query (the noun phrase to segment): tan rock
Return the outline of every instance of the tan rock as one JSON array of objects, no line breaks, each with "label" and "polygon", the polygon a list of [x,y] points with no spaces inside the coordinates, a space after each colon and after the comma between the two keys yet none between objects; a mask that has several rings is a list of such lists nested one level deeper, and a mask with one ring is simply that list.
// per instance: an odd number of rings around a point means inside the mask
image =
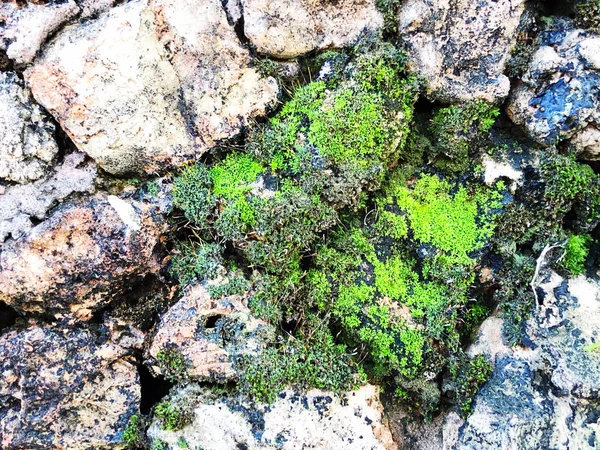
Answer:
[{"label": "tan rock", "polygon": [[3,405],[0,417],[0,447],[8,449],[44,448],[53,449],[68,449],[111,448],[118,447],[122,440],[122,434],[130,416],[138,411],[140,396],[139,380],[136,368],[128,359],[130,350],[113,343],[108,335],[94,335],[87,330],[32,326],[22,331],[12,331],[0,336],[0,396]]},{"label": "tan rock", "polygon": [[254,44],[259,52],[279,58],[290,58],[326,48],[340,48],[352,46],[358,39],[362,33],[379,33],[383,25],[383,17],[377,9],[375,0],[340,0],[336,2],[316,0],[241,0],[244,18],[244,31],[249,40]]},{"label": "tan rock", "polygon": [[162,171],[194,159],[218,141],[235,136],[251,117],[262,114],[277,100],[278,88],[275,79],[262,79],[256,70],[249,68],[250,56],[241,46],[218,0],[186,1],[162,0],[137,0],[116,7],[96,19],[67,27],[60,32],[25,75],[35,97],[57,119],[79,149],[90,155],[101,167],[114,174],[144,171],[150,173]]},{"label": "tan rock", "polygon": [[503,74],[506,62],[516,38],[516,30],[524,9],[524,0],[502,0],[491,2],[480,0],[409,0],[402,3],[398,20],[400,37],[406,45],[411,68],[428,80],[428,97],[446,102],[461,102],[477,99],[481,99],[491,102],[499,101],[508,95],[510,87],[509,79]]},{"label": "tan rock", "polygon": [[159,269],[154,253],[164,225],[153,213],[151,205],[120,200],[126,205],[117,210],[107,199],[96,197],[82,205],[66,204],[61,207],[47,220],[34,228],[20,239],[6,243],[0,256],[0,299],[16,309],[33,312],[73,315],[83,320],[88,320],[93,312],[106,305],[121,292],[125,281]]},{"label": "tan rock", "polygon": [[159,375],[173,375],[170,368],[161,363],[160,353],[176,353],[184,358],[187,366],[185,375],[193,379],[204,381],[227,381],[238,377],[233,362],[235,357],[256,352],[265,345],[265,339],[268,339],[269,331],[265,323],[253,317],[247,307],[243,298],[239,296],[231,296],[214,300],[203,286],[195,286],[162,317],[148,352],[152,370]]}]

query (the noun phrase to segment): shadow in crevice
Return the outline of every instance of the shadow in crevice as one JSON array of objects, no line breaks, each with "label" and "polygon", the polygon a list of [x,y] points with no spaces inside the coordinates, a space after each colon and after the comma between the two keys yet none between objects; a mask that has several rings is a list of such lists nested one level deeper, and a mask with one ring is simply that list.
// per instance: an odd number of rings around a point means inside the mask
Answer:
[{"label": "shadow in crevice", "polygon": [[166,396],[173,385],[172,383],[162,377],[154,377],[146,366],[142,364],[138,364],[138,371],[140,379],[141,392],[140,411],[143,414],[149,414],[152,408]]},{"label": "shadow in crevice", "polygon": [[14,309],[4,303],[0,301],[0,334],[1,334],[14,325],[19,315]]}]

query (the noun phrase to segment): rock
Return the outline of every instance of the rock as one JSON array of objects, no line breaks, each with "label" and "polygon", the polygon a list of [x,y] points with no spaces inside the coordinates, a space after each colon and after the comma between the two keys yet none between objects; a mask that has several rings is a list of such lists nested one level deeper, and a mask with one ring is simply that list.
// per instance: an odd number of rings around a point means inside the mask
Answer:
[{"label": "rock", "polygon": [[0,50],[5,51],[8,57],[18,65],[25,65],[31,62],[47,37],[67,21],[79,14],[79,9],[74,0],[65,1],[37,2],[31,1],[23,2],[11,1],[0,3],[0,23],[4,26],[0,27]]},{"label": "rock", "polygon": [[352,46],[362,34],[379,34],[383,25],[383,17],[377,9],[375,0],[341,0],[333,2],[314,0],[288,0],[284,1],[264,0],[241,0],[244,19],[244,33],[260,53],[279,58],[291,58],[327,48],[340,48]]},{"label": "rock", "polygon": [[275,80],[261,78],[255,69],[249,68],[250,56],[240,45],[220,3],[216,0],[190,1],[158,0],[149,4],[144,0],[137,0],[116,7],[96,19],[67,27],[49,44],[33,66],[24,73],[35,97],[59,122],[78,148],[91,156],[104,169],[115,174],[144,171],[148,173],[163,171],[196,158],[218,141],[236,135],[252,116],[262,114],[277,99],[278,87]]},{"label": "rock", "polygon": [[65,329],[55,326],[31,326],[21,331],[11,331],[0,336],[0,352],[3,356],[0,362],[0,447],[8,449],[45,448],[65,449],[116,448],[122,441],[122,433],[130,417],[138,412],[141,395],[138,374],[130,356],[131,350],[118,345],[109,334],[96,335],[85,329]]},{"label": "rock", "polygon": [[45,221],[17,240],[6,242],[0,255],[0,300],[18,310],[40,313],[53,314],[59,317],[65,314],[84,320],[90,319],[93,312],[105,306],[125,288],[126,281],[157,271],[160,267],[155,252],[165,225],[161,215],[155,215],[153,205],[136,202],[128,202],[113,196],[93,198],[82,204],[63,204]]},{"label": "rock", "polygon": [[561,140],[569,139],[576,151],[591,159],[597,159],[600,152],[600,96],[600,59],[598,55],[600,37],[591,32],[575,28],[571,21],[563,18],[555,20],[547,30],[539,34],[540,47],[534,55],[523,78],[523,82],[512,92],[507,108],[507,114],[517,124],[522,126],[532,139],[545,146],[550,146]]},{"label": "rock", "polygon": [[55,127],[49,118],[34,101],[29,91],[19,79],[15,73],[9,72],[0,72],[0,179],[21,183],[29,182],[43,177],[58,151],[58,147],[54,139]]},{"label": "rock", "polygon": [[314,390],[304,394],[286,391],[271,405],[253,405],[240,398],[215,398],[207,388],[191,385],[170,396],[171,405],[185,404],[192,419],[191,423],[179,431],[163,430],[159,419],[155,419],[148,430],[148,436],[155,441],[161,440],[170,449],[177,449],[181,439],[207,450],[230,449],[238,448],[242,443],[247,450],[279,448],[283,450],[305,448],[326,449],[341,448],[346,449],[391,450],[397,448],[383,419],[378,387],[369,385],[341,397],[329,392]]},{"label": "rock", "polygon": [[427,94],[430,99],[453,103],[465,102],[475,99],[480,99],[490,102],[498,102],[508,95],[510,87],[509,79],[503,73],[512,46],[516,41],[516,32],[524,7],[524,0],[502,0],[491,2],[480,0],[446,0],[442,1],[426,0],[409,0],[401,5],[398,21],[400,38],[404,42],[408,52],[410,67],[428,81]]},{"label": "rock", "polygon": [[81,153],[73,153],[66,156],[62,164],[54,168],[53,173],[45,179],[32,183],[5,187],[5,193],[0,194],[0,249],[5,239],[10,235],[13,239],[17,239],[33,227],[32,219],[41,220],[45,219],[49,210],[57,204],[75,193],[92,193],[94,189],[94,184],[97,174],[97,170],[95,164],[85,161],[85,155]]},{"label": "rock", "polygon": [[[156,375],[183,376],[200,381],[212,381],[225,382],[237,379],[237,373],[234,364],[235,359],[243,355],[250,355],[265,347],[272,333],[267,324],[253,317],[248,309],[244,298],[237,295],[225,297],[220,299],[212,298],[206,288],[198,285],[194,287],[166,313],[162,317],[147,355],[152,358],[151,368]],[[170,367],[161,357],[169,359],[169,354],[184,358],[186,366],[182,373],[176,374],[177,368]]]}]

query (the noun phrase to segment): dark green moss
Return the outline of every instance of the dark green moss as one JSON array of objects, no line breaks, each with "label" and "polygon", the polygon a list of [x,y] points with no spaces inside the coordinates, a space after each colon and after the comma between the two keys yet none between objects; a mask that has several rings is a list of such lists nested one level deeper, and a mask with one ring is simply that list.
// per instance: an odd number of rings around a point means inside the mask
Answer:
[{"label": "dark green moss", "polygon": [[185,411],[167,400],[163,400],[154,407],[154,415],[160,420],[162,429],[170,431],[176,431],[181,429],[193,421],[193,414],[188,411]]},{"label": "dark green moss", "polygon": [[209,280],[217,276],[218,271],[222,264],[221,253],[221,249],[218,245],[206,243],[201,244],[184,242],[177,244],[172,256],[170,271],[177,279],[181,284],[185,285],[195,281]]},{"label": "dark green moss", "polygon": [[471,413],[473,398],[479,389],[491,376],[493,369],[491,364],[486,360],[484,356],[479,355],[470,360],[465,355],[460,355],[453,359],[450,365],[450,371],[451,377],[456,386],[456,390],[457,402],[461,416],[465,418]]},{"label": "dark green moss", "polygon": [[167,379],[174,382],[187,378],[187,374],[188,364],[184,356],[175,348],[166,348],[158,352],[157,359],[159,365]]},{"label": "dark green moss", "polygon": [[582,0],[577,3],[576,8],[575,20],[578,26],[589,29],[596,32],[600,32],[600,0]]}]

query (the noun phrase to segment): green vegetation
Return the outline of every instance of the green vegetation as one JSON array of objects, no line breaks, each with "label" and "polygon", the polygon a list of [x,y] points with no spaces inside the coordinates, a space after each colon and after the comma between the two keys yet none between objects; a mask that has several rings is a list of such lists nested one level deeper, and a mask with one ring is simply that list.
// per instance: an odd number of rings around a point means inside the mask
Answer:
[{"label": "green vegetation", "polygon": [[596,32],[600,32],[600,0],[584,0],[577,3],[575,19],[578,26],[589,29]]},{"label": "green vegetation", "polygon": [[476,151],[481,144],[482,139],[490,129],[499,113],[499,109],[480,100],[476,100],[468,103],[439,109],[432,118],[429,132],[433,135],[431,152],[436,158],[436,165],[444,170],[451,172],[465,171],[470,163],[469,156],[471,152]]},{"label": "green vegetation", "polygon": [[212,209],[213,201],[210,194],[210,177],[207,169],[202,165],[190,165],[184,169],[180,175],[174,179],[173,199],[174,205],[183,210],[187,219],[194,224],[203,226],[207,219]]},{"label": "green vegetation", "polygon": [[161,427],[166,430],[171,431],[176,431],[181,429],[193,421],[192,415],[188,412],[183,410],[167,400],[163,400],[155,406],[154,413],[157,418],[161,421]]},{"label": "green vegetation", "polygon": [[129,420],[126,428],[123,433],[123,443],[129,448],[136,448],[140,446],[142,442],[143,438],[143,434],[142,423],[139,415],[132,415]]},{"label": "green vegetation", "polygon": [[166,348],[158,352],[157,356],[157,360],[167,379],[173,381],[177,381],[187,377],[187,370],[188,364],[183,355],[176,348]]},{"label": "green vegetation", "polygon": [[538,49],[535,45],[524,42],[517,42],[512,49],[511,56],[506,65],[506,70],[509,77],[515,78],[519,78],[523,76],[527,69],[534,53]]},{"label": "green vegetation", "polygon": [[453,359],[450,365],[450,371],[451,377],[456,386],[457,403],[461,414],[465,419],[471,413],[473,398],[483,383],[487,381],[492,373],[492,365],[481,355],[479,355],[469,361],[463,356],[459,358]]},{"label": "green vegetation", "polygon": [[157,439],[153,441],[151,446],[151,450],[166,450],[168,446],[167,445],[167,444],[158,439]]},{"label": "green vegetation", "polygon": [[395,35],[397,32],[398,12],[400,7],[401,1],[399,0],[377,0],[376,5],[379,11],[383,14],[384,20],[384,25],[383,30],[384,34]]},{"label": "green vegetation", "polygon": [[181,284],[187,284],[196,280],[209,280],[217,276],[219,268],[221,267],[221,248],[215,244],[178,243],[172,256],[171,269],[171,273],[178,279]]},{"label": "green vegetation", "polygon": [[573,276],[575,276],[585,272],[585,262],[587,258],[591,241],[591,236],[585,234],[581,235],[571,235],[565,247],[566,253],[564,258],[562,261],[562,266]]}]

